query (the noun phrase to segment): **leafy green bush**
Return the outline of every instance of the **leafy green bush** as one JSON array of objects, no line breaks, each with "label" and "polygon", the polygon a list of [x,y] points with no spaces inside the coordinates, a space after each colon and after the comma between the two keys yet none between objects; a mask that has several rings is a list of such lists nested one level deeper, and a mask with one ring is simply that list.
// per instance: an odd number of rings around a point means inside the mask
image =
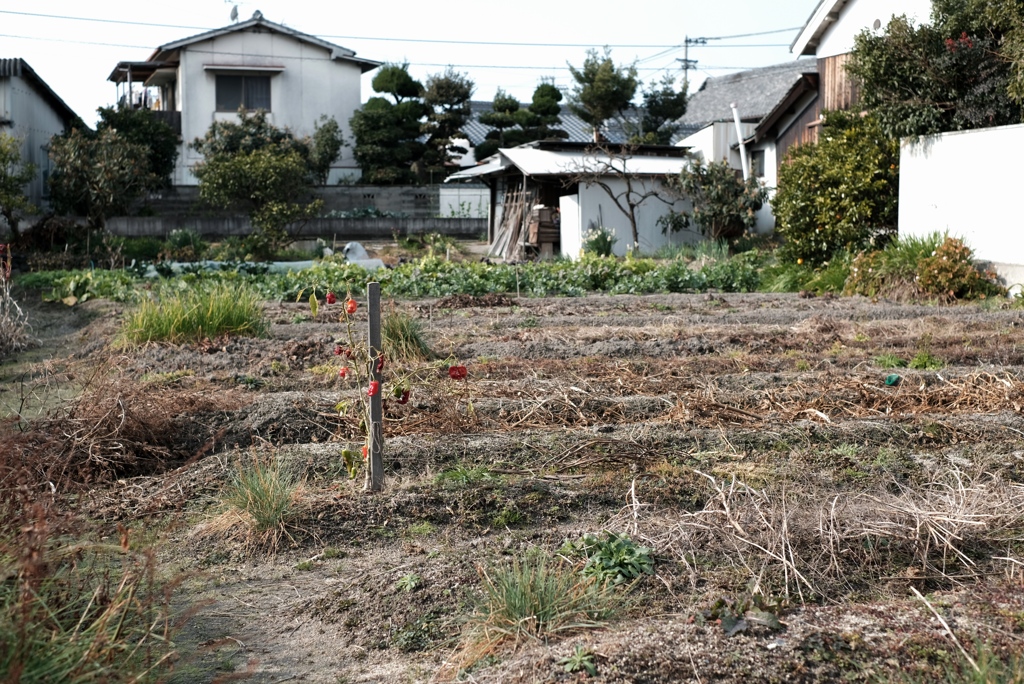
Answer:
[{"label": "leafy green bush", "polygon": [[778,256],[784,261],[817,265],[824,263],[843,250],[854,253],[873,246],[880,247],[895,233],[897,220],[899,141],[885,138],[871,116],[864,117],[843,112],[827,113],[817,144],[808,144],[793,148],[780,168],[777,193],[771,202],[776,219],[776,232],[784,241]]},{"label": "leafy green bush", "polygon": [[41,286],[47,282],[52,282],[52,287],[49,293],[43,296],[44,301],[61,301],[70,306],[95,298],[105,298],[121,302],[137,301],[138,293],[134,287],[137,278],[125,271],[96,270],[84,271],[61,271],[33,274],[28,274],[18,281],[26,287]]},{"label": "leafy green bush", "polygon": [[650,548],[636,545],[627,535],[605,532],[602,537],[587,533],[580,541],[575,542],[569,541],[561,547],[563,552],[588,558],[581,573],[585,576],[595,578],[603,583],[608,582],[615,585],[634,580],[645,574],[652,574],[654,570],[654,561]]},{"label": "leafy green bush", "polygon": [[243,284],[215,283],[182,289],[165,288],[154,298],[144,299],[136,309],[126,314],[121,332],[120,343],[129,346],[155,341],[164,341],[175,343],[212,339],[220,335],[262,336],[266,333],[267,327],[262,304],[256,292]]},{"label": "leafy green bush", "polygon": [[140,237],[136,238],[126,238],[121,245],[121,251],[123,258],[127,261],[153,261],[159,258],[161,252],[164,248],[164,242],[154,237]]},{"label": "leafy green bush", "polygon": [[752,176],[745,181],[724,161],[704,164],[702,160],[696,160],[693,164],[683,169],[679,176],[670,179],[671,185],[683,196],[691,201],[692,211],[676,212],[672,211],[657,220],[664,233],[687,229],[695,222],[702,235],[713,240],[738,238],[755,225],[757,213],[767,199],[768,191],[758,179]]},{"label": "leafy green bush", "polygon": [[188,229],[177,229],[171,231],[166,241],[162,256],[167,259],[175,261],[197,261],[203,258],[210,247],[196,231]]}]

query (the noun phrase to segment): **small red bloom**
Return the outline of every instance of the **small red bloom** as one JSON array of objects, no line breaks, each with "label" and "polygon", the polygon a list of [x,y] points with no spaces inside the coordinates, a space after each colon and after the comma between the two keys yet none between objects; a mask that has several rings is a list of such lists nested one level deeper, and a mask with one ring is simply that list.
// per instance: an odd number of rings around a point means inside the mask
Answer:
[{"label": "small red bloom", "polygon": [[348,371],[348,367],[341,367],[339,370],[339,377],[343,379],[346,378]]},{"label": "small red bloom", "polygon": [[355,313],[358,307],[358,305],[356,301],[350,298],[345,301],[345,310],[347,314],[351,315]]},{"label": "small red bloom", "polygon": [[454,380],[458,380],[467,378],[468,372],[466,367],[460,365],[458,366],[450,366],[448,370],[449,377]]},{"label": "small red bloom", "polygon": [[375,380],[370,382],[367,391],[368,396],[371,397],[376,396],[380,391],[380,382]]},{"label": "small red bloom", "polygon": [[328,292],[325,299],[328,305],[332,305],[336,303],[337,299],[336,295],[332,292]]}]

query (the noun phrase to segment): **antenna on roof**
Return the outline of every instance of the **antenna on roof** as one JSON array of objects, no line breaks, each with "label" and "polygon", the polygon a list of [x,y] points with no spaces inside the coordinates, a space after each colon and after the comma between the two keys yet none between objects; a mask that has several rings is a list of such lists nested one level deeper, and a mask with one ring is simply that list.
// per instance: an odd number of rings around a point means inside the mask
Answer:
[{"label": "antenna on roof", "polygon": [[234,5],[230,13],[230,21],[237,23],[239,14],[237,5]]}]

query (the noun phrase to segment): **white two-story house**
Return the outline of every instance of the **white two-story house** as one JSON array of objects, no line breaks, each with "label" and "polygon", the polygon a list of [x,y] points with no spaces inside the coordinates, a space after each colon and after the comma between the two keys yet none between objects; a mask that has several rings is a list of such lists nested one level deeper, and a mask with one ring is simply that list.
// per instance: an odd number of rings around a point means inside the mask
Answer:
[{"label": "white two-story house", "polygon": [[[239,107],[266,110],[273,125],[289,129],[298,137],[311,135],[321,116],[334,117],[341,127],[343,138],[350,138],[349,120],[361,103],[361,75],[378,67],[382,63],[357,57],[354,51],[267,20],[257,11],[249,20],[162,45],[145,62],[120,62],[107,79],[117,84],[119,101],[154,111],[181,135],[181,149],[172,181],[176,185],[193,185],[197,182],[190,168],[203,159],[189,144],[206,133],[213,121],[236,118]],[[360,174],[350,149],[344,148],[332,168],[328,183]]]}]

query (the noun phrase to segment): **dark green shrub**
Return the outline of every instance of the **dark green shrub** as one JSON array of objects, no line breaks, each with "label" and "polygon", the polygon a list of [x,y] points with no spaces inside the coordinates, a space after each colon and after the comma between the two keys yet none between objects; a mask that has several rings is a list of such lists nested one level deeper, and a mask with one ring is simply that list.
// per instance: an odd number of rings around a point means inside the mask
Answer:
[{"label": "dark green shrub", "polygon": [[820,265],[842,250],[855,253],[871,247],[880,247],[895,234],[897,221],[899,142],[885,138],[873,118],[839,112],[828,113],[817,144],[802,145],[793,149],[780,169],[778,190],[771,202],[776,219],[776,231],[784,241],[778,256],[784,261]]}]

